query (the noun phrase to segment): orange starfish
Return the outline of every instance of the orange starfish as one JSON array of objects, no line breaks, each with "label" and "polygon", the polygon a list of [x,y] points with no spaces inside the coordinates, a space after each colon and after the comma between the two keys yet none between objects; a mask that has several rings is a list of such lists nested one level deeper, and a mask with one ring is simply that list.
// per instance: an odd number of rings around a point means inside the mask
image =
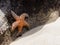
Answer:
[{"label": "orange starfish", "polygon": [[16,21],[13,23],[12,24],[11,31],[14,31],[15,28],[18,27],[18,32],[21,33],[22,31],[23,26],[25,26],[30,27],[28,23],[25,21],[25,17],[28,17],[28,14],[26,13],[21,14],[21,16],[16,15],[13,11],[11,11],[12,15]]}]

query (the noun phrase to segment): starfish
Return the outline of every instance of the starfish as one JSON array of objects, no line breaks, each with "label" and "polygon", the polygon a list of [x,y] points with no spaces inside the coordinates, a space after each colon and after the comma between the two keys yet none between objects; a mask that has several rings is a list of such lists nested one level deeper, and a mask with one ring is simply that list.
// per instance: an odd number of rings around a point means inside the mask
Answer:
[{"label": "starfish", "polygon": [[12,23],[11,30],[13,32],[17,26],[18,28],[18,32],[21,33],[24,26],[27,26],[29,29],[30,25],[28,23],[27,21],[26,23],[25,17],[28,17],[28,14],[26,13],[24,13],[19,16],[16,14],[14,13],[16,12],[11,11],[12,16],[13,16],[16,21]]}]

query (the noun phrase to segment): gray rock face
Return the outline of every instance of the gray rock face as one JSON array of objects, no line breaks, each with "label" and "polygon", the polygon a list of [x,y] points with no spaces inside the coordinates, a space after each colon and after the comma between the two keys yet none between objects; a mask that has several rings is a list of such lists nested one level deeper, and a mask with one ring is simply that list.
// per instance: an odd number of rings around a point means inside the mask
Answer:
[{"label": "gray rock face", "polygon": [[4,34],[2,33],[5,32],[7,29],[9,27],[7,22],[8,22],[6,18],[4,13],[0,10],[0,34]]}]

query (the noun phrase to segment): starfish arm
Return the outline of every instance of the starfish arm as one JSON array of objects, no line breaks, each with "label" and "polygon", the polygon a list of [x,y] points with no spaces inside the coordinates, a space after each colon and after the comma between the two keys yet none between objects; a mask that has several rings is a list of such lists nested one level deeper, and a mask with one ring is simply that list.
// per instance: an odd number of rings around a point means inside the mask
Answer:
[{"label": "starfish arm", "polygon": [[26,13],[22,13],[20,16],[20,18],[26,19],[25,18],[25,17],[29,17],[30,16]]},{"label": "starfish arm", "polygon": [[22,33],[22,27],[20,26],[18,26],[18,33],[16,34],[17,38],[20,34],[21,37]]},{"label": "starfish arm", "polygon": [[18,32],[21,33],[22,33],[22,30],[23,26],[18,26]]},{"label": "starfish arm", "polygon": [[30,27],[29,22],[28,24],[25,20],[24,22],[24,26],[27,26],[29,28]]},{"label": "starfish arm", "polygon": [[14,22],[11,27],[11,31],[15,31],[13,30],[18,26],[18,22]]},{"label": "starfish arm", "polygon": [[14,13],[16,12],[11,11],[11,13],[15,20],[19,20],[20,17],[18,16],[16,16],[18,15]]}]

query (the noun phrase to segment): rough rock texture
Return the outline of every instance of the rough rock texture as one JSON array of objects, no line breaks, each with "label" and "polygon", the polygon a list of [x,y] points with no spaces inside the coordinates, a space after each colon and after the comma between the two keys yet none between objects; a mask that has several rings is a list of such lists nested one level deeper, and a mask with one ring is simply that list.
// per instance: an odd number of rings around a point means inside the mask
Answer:
[{"label": "rough rock texture", "polygon": [[8,22],[6,18],[4,13],[0,10],[0,34],[3,34],[9,27]]},{"label": "rough rock texture", "polygon": [[[49,17],[52,9],[53,10],[59,10],[60,2],[60,0],[32,0],[34,1],[30,0],[31,1],[25,0],[0,0],[0,8],[6,15],[7,20],[8,18],[8,23],[11,27],[11,24],[15,21],[13,17],[12,16],[10,11],[13,10],[16,14],[20,15],[20,14],[25,12],[29,14],[29,17],[27,21],[29,22],[31,27],[29,28],[31,29],[35,27],[39,26],[46,23],[50,18]],[[2,45],[7,45],[14,39],[15,40],[16,39],[14,35],[17,33],[16,31],[14,32],[12,38],[11,35],[13,33],[10,32],[10,28],[6,30],[9,30],[7,31],[1,36],[0,37],[2,40],[3,38],[2,42]],[[26,32],[26,29],[24,29],[23,33]],[[34,3],[33,4],[33,2],[34,2]],[[16,30],[17,30],[17,29],[16,28]],[[7,41],[6,42],[6,40],[7,40]],[[1,38],[1,37],[2,37],[2,38]]]}]

